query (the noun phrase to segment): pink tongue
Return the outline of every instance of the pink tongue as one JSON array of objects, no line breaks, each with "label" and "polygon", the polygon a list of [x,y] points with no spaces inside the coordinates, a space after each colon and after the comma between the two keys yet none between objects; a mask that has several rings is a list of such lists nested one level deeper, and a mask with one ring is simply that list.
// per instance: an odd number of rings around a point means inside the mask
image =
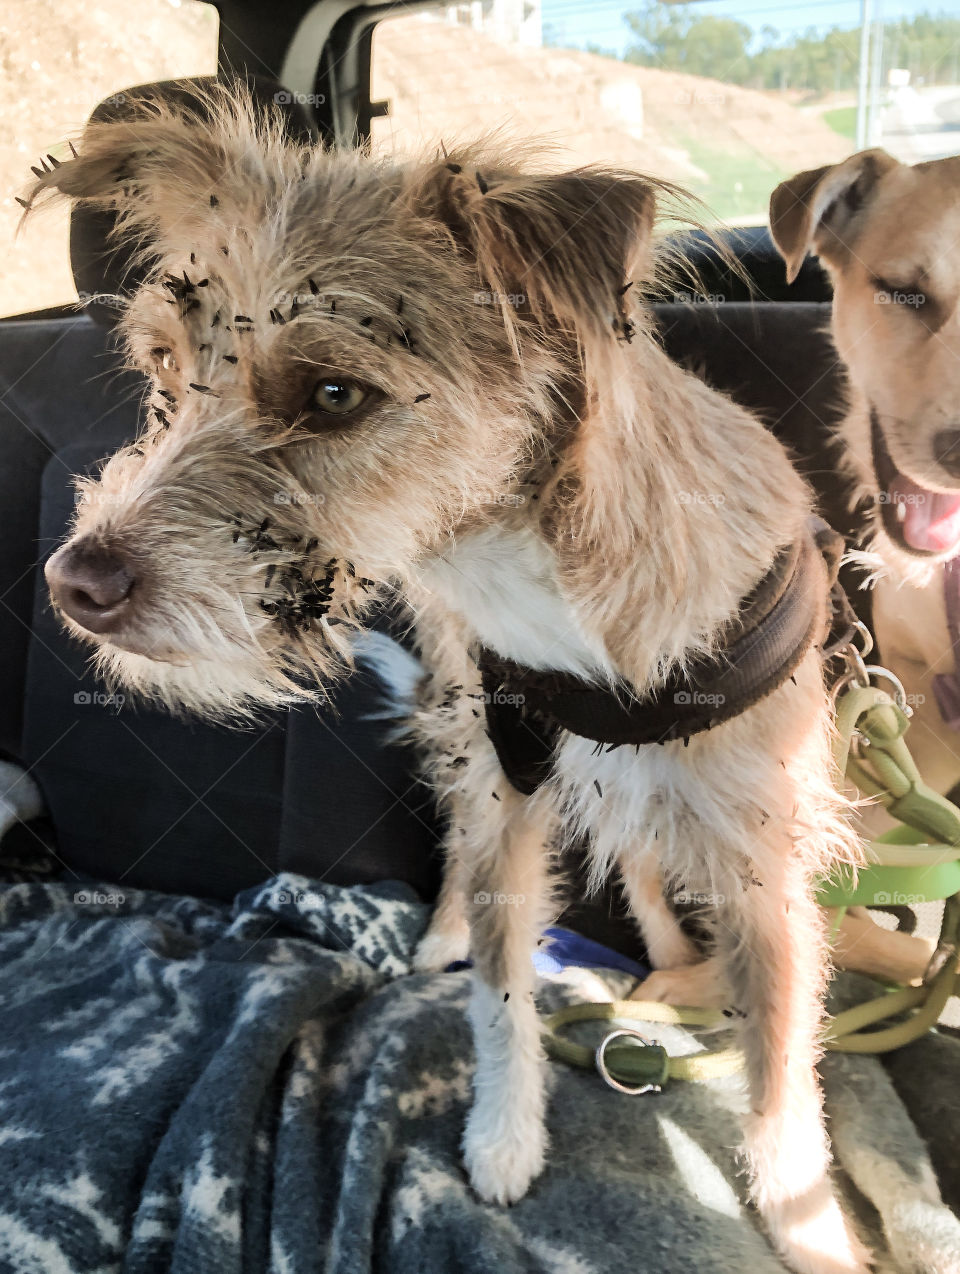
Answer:
[{"label": "pink tongue", "polygon": [[913,549],[930,552],[943,552],[960,543],[960,493],[952,494],[935,493],[920,486],[904,475],[899,473],[888,491],[894,506],[903,505],[907,514],[900,522],[905,541]]}]

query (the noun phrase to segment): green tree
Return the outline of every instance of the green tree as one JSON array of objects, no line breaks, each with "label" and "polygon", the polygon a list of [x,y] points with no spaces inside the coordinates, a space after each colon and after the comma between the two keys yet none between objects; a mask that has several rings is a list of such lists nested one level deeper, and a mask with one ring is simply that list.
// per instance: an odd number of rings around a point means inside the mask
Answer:
[{"label": "green tree", "polygon": [[[835,27],[823,32],[813,27],[784,41],[775,27],[763,26],[757,40],[746,24],[655,0],[648,0],[643,8],[624,17],[636,41],[625,54],[626,62],[678,71],[768,90],[804,92],[813,95],[852,90],[857,86],[860,31]],[[908,68],[915,83],[957,83],[960,79],[960,18],[944,13],[922,13],[885,26],[884,69],[895,66]]]}]

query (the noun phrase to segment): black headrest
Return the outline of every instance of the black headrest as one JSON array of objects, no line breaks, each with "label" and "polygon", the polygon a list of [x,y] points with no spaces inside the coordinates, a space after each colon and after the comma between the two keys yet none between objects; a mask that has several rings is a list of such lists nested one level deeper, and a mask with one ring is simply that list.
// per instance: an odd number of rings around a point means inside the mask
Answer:
[{"label": "black headrest", "polygon": [[[109,238],[115,223],[115,212],[76,204],[72,211],[70,229],[70,256],[75,285],[81,300],[103,294],[132,295],[140,281],[137,271],[132,268],[125,245]],[[215,82],[214,77],[199,77],[194,79],[160,82],[138,86],[113,95],[98,106],[91,115],[91,122],[120,120],[132,114],[136,103],[161,98],[168,101],[180,101],[202,116],[205,108],[199,90]],[[314,136],[308,116],[293,94],[273,80],[250,76],[247,82],[255,100],[263,104],[278,105],[285,117],[290,136],[297,140],[311,140]],[[118,316],[117,309],[104,301],[90,301],[85,310],[99,322],[112,326]]]}]

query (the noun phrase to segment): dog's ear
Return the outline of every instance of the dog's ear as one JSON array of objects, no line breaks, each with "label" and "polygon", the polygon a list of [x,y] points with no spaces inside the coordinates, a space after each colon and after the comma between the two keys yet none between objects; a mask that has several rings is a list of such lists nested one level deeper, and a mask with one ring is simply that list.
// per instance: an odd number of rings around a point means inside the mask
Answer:
[{"label": "dog's ear", "polygon": [[199,127],[200,119],[147,102],[138,104],[133,118],[88,123],[77,148],[71,145],[72,158],[57,159],[48,155],[34,171],[36,178],[20,202],[27,212],[57,195],[116,209],[128,224],[148,233],[163,223],[176,223],[187,233],[192,222],[215,201],[218,181],[229,168],[228,155],[208,128]]},{"label": "dog's ear", "polygon": [[646,271],[656,207],[655,184],[638,176],[592,167],[561,174],[537,176],[501,175],[452,158],[438,166],[421,191],[461,248],[474,257],[482,280],[493,293],[522,296],[524,306],[538,319],[552,319],[562,326],[617,334],[624,322],[623,294],[630,281]]},{"label": "dog's ear", "polygon": [[779,185],[770,199],[770,227],[773,240],[786,262],[788,283],[792,283],[799,272],[808,251],[812,250],[831,264],[839,264],[850,249],[864,223],[869,204],[883,175],[899,163],[880,148],[861,152],[838,164],[800,173]]}]

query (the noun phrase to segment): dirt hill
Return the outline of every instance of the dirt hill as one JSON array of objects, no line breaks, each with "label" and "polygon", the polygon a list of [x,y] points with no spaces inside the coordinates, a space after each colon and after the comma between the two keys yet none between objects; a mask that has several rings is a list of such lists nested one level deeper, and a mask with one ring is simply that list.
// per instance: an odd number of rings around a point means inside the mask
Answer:
[{"label": "dirt hill", "polygon": [[408,146],[421,141],[475,136],[478,131],[502,125],[508,133],[556,140],[574,164],[603,160],[670,178],[695,189],[722,219],[764,219],[770,191],[784,175],[844,157],[849,147],[819,117],[799,111],[783,98],[683,74],[638,67],[586,52],[506,46],[466,27],[452,27],[423,15],[382,23],[374,42],[374,95],[390,102],[390,117],[375,124],[378,143]]}]

